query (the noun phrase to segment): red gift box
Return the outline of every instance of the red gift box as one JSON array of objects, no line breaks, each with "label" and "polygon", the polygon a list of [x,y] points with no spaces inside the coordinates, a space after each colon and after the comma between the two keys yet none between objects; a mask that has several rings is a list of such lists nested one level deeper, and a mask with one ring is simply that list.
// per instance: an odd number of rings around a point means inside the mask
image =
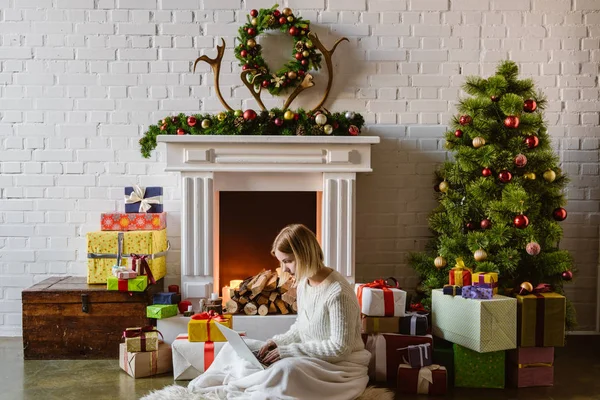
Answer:
[{"label": "red gift box", "polygon": [[128,231],[151,230],[159,230],[166,229],[167,224],[166,219],[166,212],[158,213],[101,213],[101,231]]},{"label": "red gift box", "polygon": [[404,360],[408,360],[408,350],[398,351],[409,346],[429,343],[433,348],[433,338],[431,335],[419,336],[415,336],[396,334],[387,334],[369,335],[363,334],[362,337],[366,349],[371,352],[371,358],[369,366],[369,377],[378,382],[387,382],[393,385],[397,378],[398,369],[399,365],[404,363]]},{"label": "red gift box", "polygon": [[527,347],[525,348],[519,348],[508,352],[507,371],[507,376],[512,387],[530,387],[553,386],[554,376],[554,369],[553,365],[554,357],[554,347]]},{"label": "red gift box", "polygon": [[421,368],[411,368],[411,366],[406,364],[401,364],[398,369],[397,378],[397,388],[400,393],[422,394],[433,395],[445,395],[447,390],[447,372],[445,367],[435,364]]}]

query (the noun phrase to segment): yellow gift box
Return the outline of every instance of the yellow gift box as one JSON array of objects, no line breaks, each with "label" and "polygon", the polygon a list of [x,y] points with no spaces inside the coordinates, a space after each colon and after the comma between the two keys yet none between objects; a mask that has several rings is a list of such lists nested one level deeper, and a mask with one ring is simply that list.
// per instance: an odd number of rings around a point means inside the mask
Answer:
[{"label": "yellow gift box", "polygon": [[88,232],[87,237],[88,265],[87,284],[106,284],[108,276],[112,276],[112,266],[117,265],[126,265],[130,262],[128,258],[130,254],[147,255],[150,269],[155,280],[163,278],[166,274],[166,253],[168,246],[166,229],[154,231],[130,231],[126,232],[108,231]]},{"label": "yellow gift box", "polygon": [[227,341],[221,332],[215,325],[215,324],[219,323],[226,326],[232,330],[232,319],[231,315],[223,315],[211,314],[204,312],[204,313],[193,315],[188,324],[188,342],[207,342],[211,341],[216,342],[225,342]]},{"label": "yellow gift box", "polygon": [[492,272],[484,273],[486,272],[481,272],[472,274],[472,284],[479,287],[486,288],[493,288],[493,294],[497,294],[498,288],[498,273]]}]

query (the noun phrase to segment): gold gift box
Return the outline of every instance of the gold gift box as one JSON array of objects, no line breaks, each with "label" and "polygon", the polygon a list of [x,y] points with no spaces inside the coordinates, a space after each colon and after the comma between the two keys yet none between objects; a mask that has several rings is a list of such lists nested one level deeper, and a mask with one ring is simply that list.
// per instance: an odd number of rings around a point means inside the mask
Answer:
[{"label": "gold gift box", "polygon": [[559,294],[552,292],[525,295],[517,295],[518,307],[518,338],[520,347],[563,347],[565,335],[566,303],[566,298]]},{"label": "gold gift box", "polygon": [[215,324],[219,323],[228,327],[228,328],[232,328],[232,320],[231,315],[222,315],[221,317],[226,320],[222,322],[218,322],[213,319],[191,319],[188,324],[188,338],[189,342],[205,342],[209,341],[218,342],[226,342],[227,340],[215,325]]}]

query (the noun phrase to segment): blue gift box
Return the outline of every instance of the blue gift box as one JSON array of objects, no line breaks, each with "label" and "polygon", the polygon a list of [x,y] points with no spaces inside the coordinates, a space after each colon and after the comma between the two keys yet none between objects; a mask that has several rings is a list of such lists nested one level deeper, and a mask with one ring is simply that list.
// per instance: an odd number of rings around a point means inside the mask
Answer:
[{"label": "blue gift box", "polygon": [[482,288],[478,286],[464,286],[462,289],[462,297],[469,299],[493,299],[493,288]]},{"label": "blue gift box", "polygon": [[154,294],[153,299],[153,304],[155,305],[159,304],[164,305],[178,304],[181,300],[181,295],[177,293],[169,292],[160,292],[162,293],[158,293]]},{"label": "blue gift box", "polygon": [[443,288],[443,294],[445,295],[449,295],[453,296],[458,295],[458,296],[462,295],[462,288],[461,286],[451,285],[445,285]]},{"label": "blue gift box", "polygon": [[133,187],[125,187],[124,191],[125,195],[125,213],[138,213],[142,212],[151,213],[163,213],[163,187],[143,187],[135,186]]}]

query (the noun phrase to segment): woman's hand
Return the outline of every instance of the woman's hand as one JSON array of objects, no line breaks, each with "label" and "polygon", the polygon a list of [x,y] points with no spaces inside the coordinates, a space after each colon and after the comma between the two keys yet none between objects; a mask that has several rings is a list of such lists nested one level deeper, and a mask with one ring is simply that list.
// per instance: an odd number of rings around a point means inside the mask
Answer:
[{"label": "woman's hand", "polygon": [[262,360],[263,363],[268,365],[272,364],[277,361],[280,360],[280,356],[279,351],[277,347],[276,347],[268,353],[264,357]]},{"label": "woman's hand", "polygon": [[262,362],[266,364],[270,364],[280,359],[279,351],[278,351],[276,343],[270,339],[269,339],[263,347],[259,351],[258,355],[258,359]]}]

